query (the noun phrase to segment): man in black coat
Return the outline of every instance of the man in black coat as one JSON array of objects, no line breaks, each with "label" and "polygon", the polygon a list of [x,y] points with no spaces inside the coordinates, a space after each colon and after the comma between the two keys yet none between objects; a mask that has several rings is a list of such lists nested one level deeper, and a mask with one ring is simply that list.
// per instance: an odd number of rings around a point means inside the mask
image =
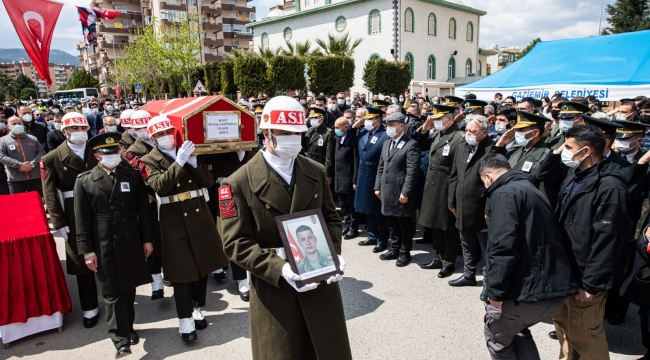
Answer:
[{"label": "man in black coat", "polygon": [[46,140],[48,148],[52,151],[56,149],[61,144],[66,141],[66,137],[62,132],[62,120],[63,114],[59,113],[54,116],[54,129],[47,134],[47,140]]},{"label": "man in black coat", "polygon": [[577,289],[566,250],[562,244],[560,226],[547,199],[519,170],[512,170],[508,161],[502,154],[488,154],[480,160],[479,175],[486,187],[483,196],[490,199],[488,206],[488,238],[486,252],[486,262],[487,272],[484,278],[486,285],[488,301],[486,308],[484,331],[488,349],[493,359],[515,358],[522,359],[539,359],[539,355],[529,328],[542,320],[555,314],[561,307],[565,297],[575,295]]},{"label": "man in black coat", "polygon": [[647,350],[646,355],[639,360],[646,360],[650,359],[650,245],[649,241],[650,233],[650,226],[646,220],[645,228],[636,243],[636,248],[633,269],[625,280],[621,289],[621,293],[624,298],[639,306],[639,310],[642,344]]},{"label": "man in black coat", "polygon": [[609,357],[607,342],[603,325],[605,301],[609,290],[620,284],[622,276],[622,266],[620,266],[633,233],[633,222],[629,219],[630,200],[626,184],[625,174],[608,160],[603,160],[605,137],[600,129],[592,125],[584,125],[569,129],[566,134],[566,140],[562,147],[562,162],[576,171],[567,177],[561,188],[556,214],[562,226],[562,238],[568,252],[579,293],[566,298],[561,309],[553,318],[558,339],[560,342],[562,358],[582,358],[605,359]]},{"label": "man in black coat", "polygon": [[343,235],[344,239],[352,239],[358,236],[359,215],[354,206],[355,189],[359,165],[359,156],[357,147],[345,147],[344,142],[350,123],[347,118],[339,118],[335,123],[334,172],[334,187],[335,193],[339,201],[344,222]]},{"label": "man in black coat", "polygon": [[382,213],[386,218],[390,236],[390,249],[379,257],[383,260],[390,260],[397,259],[396,266],[401,267],[408,265],[411,260],[410,253],[413,241],[413,229],[411,218],[415,215],[416,203],[414,196],[417,180],[420,174],[420,148],[417,142],[404,133],[406,116],[401,113],[397,112],[385,117],[387,125],[386,134],[391,138],[383,144],[374,187],[375,194],[381,201]]}]

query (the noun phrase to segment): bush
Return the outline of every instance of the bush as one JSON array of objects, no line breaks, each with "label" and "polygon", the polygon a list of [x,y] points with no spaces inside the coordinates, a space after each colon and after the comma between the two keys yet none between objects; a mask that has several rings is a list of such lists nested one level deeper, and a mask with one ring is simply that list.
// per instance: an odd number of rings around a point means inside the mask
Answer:
[{"label": "bush", "polygon": [[204,84],[209,94],[215,93],[221,91],[221,67],[219,62],[214,62],[206,65],[204,70],[205,74],[204,76],[206,80]]},{"label": "bush", "polygon": [[334,94],[351,88],[354,84],[354,71],[355,67],[354,60],[347,56],[319,56],[308,58],[307,63],[309,68],[308,72],[310,79],[310,89],[312,93],[317,94],[321,93],[328,94]]},{"label": "bush", "polygon": [[27,100],[31,99],[30,98],[34,99],[38,98],[38,94],[35,88],[23,88],[20,93],[20,99]]},{"label": "bush", "polygon": [[244,96],[256,96],[260,93],[266,92],[268,88],[268,84],[266,76],[267,70],[267,65],[266,60],[256,56],[242,56],[235,58],[233,70],[234,82]]},{"label": "bush", "polygon": [[227,60],[222,62],[220,67],[221,71],[220,77],[221,87],[221,94],[224,95],[232,94],[236,93],[237,89],[235,85],[233,73],[233,67],[234,65],[232,61]]},{"label": "bush", "polygon": [[277,55],[269,59],[269,65],[267,69],[267,76],[268,82],[274,86],[276,91],[285,92],[291,90],[303,90],[306,86],[306,82],[304,72],[305,62],[303,58],[295,56]]},{"label": "bush", "polygon": [[388,61],[384,59],[378,59],[376,60],[368,60],[365,64],[363,76],[364,85],[367,89],[376,94],[382,94],[386,95],[395,94],[399,94],[408,88],[411,80],[410,71],[410,64],[407,62],[400,62]]}]

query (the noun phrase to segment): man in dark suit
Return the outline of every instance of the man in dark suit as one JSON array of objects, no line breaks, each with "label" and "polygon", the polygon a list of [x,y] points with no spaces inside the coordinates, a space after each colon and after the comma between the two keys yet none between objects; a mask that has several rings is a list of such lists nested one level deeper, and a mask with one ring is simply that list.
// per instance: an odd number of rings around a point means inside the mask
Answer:
[{"label": "man in dark suit", "polygon": [[412,197],[415,189],[420,170],[420,148],[417,142],[404,133],[406,116],[400,112],[396,112],[386,117],[386,134],[391,138],[383,144],[374,187],[376,196],[381,200],[382,213],[386,218],[390,234],[390,249],[379,257],[383,260],[392,260],[397,259],[396,266],[401,267],[408,265],[411,261],[410,253],[413,241],[413,230],[411,219],[415,214],[416,202]]},{"label": "man in dark suit", "polygon": [[51,151],[55,150],[61,144],[66,141],[66,137],[62,132],[62,121],[63,113],[58,113],[54,115],[54,129],[47,134],[47,145],[50,150]]},{"label": "man in dark suit", "polygon": [[[381,211],[381,202],[374,194],[374,188],[378,165],[383,144],[389,138],[381,122],[383,111],[375,107],[366,107],[366,113],[364,118],[360,118],[349,130],[344,141],[344,147],[358,147],[359,159],[359,168],[355,196],[355,207],[358,212],[366,215],[368,234],[367,240],[358,242],[360,246],[375,245],[373,252],[378,253],[386,250],[388,243],[388,229],[385,218]],[[362,126],[365,127],[359,131]]]},{"label": "man in dark suit", "polygon": [[342,212],[344,223],[343,235],[344,239],[352,239],[358,237],[359,216],[354,206],[355,187],[358,175],[359,161],[359,155],[357,147],[345,147],[343,143],[347,134],[349,126],[349,121],[345,118],[339,118],[335,123],[335,142],[334,169],[334,187]]}]

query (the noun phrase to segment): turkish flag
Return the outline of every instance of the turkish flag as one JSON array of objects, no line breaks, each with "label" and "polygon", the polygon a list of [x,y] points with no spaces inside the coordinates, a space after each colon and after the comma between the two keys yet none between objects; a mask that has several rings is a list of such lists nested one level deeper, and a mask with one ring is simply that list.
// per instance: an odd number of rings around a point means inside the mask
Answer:
[{"label": "turkish flag", "polygon": [[5,7],[15,29],[28,55],[38,72],[41,79],[45,80],[49,87],[52,83],[49,70],[49,59],[51,38],[63,4],[42,0],[3,0]]},{"label": "turkish flag", "polygon": [[304,256],[302,252],[295,241],[294,240],[292,235],[288,228],[286,228],[286,232],[287,234],[288,240],[291,250],[293,256],[296,264],[300,263],[304,258]]}]

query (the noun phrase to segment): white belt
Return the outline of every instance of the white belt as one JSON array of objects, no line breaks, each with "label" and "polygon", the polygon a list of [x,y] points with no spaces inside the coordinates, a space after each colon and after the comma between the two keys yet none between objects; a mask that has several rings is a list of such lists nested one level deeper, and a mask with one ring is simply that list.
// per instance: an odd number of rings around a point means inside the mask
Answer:
[{"label": "white belt", "polygon": [[64,199],[71,198],[75,197],[73,195],[73,191],[68,191],[62,192],[61,190],[57,189],[57,196],[58,198],[63,211],[65,211],[65,208]]},{"label": "white belt", "polygon": [[205,196],[207,202],[208,196],[207,189],[203,188],[198,190],[193,190],[181,193],[176,195],[161,197],[159,197],[160,204],[165,204],[179,202],[202,196]]},{"label": "white belt", "polygon": [[278,256],[285,260],[287,259],[285,250],[282,246],[281,248],[269,248],[271,249],[266,248],[262,248],[262,251],[265,253],[270,252],[274,253]]},{"label": "white belt", "polygon": [[68,198],[72,198],[73,196],[73,191],[65,191],[67,192],[62,192],[63,197],[67,199]]}]

